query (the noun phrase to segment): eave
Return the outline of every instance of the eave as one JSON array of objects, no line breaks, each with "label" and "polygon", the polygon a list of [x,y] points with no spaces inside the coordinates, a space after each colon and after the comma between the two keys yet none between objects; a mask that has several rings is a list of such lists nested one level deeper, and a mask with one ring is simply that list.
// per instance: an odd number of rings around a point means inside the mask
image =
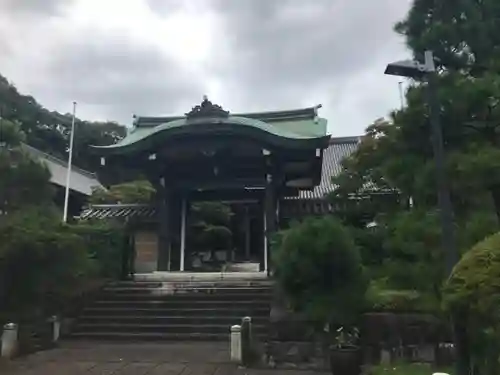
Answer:
[{"label": "eave", "polygon": [[93,152],[103,156],[110,155],[121,155],[150,150],[163,146],[169,142],[175,142],[185,137],[230,136],[242,137],[257,141],[267,146],[288,149],[313,149],[318,148],[323,149],[327,147],[330,139],[330,135],[320,136],[306,136],[275,127],[271,124],[258,120],[241,117],[231,116],[227,118],[207,118],[191,120],[181,119],[159,125],[147,131],[137,128],[138,133],[130,133],[127,137],[117,144],[108,146],[91,146]]}]

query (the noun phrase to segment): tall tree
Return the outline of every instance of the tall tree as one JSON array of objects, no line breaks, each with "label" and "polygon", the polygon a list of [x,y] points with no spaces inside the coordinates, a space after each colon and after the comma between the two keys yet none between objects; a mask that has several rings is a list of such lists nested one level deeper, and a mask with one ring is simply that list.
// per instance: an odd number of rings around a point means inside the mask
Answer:
[{"label": "tall tree", "polygon": [[497,214],[500,218],[500,164],[497,160],[500,155],[500,78],[498,74],[500,70],[500,2],[493,0],[459,0],[451,2],[444,0],[414,0],[411,8],[406,18],[395,26],[395,30],[406,38],[406,42],[417,58],[427,48],[433,51],[440,66],[448,73],[441,77],[440,89],[441,119],[444,129],[446,144],[448,151],[453,147],[450,163],[454,164],[453,178],[465,184],[470,192],[472,188],[486,188],[490,193]]},{"label": "tall tree", "polygon": [[[395,26],[395,30],[405,37],[407,44],[416,58],[421,58],[424,50],[433,50],[440,70],[438,99],[447,155],[447,167],[452,179],[452,192],[455,212],[465,224],[465,228],[477,227],[474,222],[479,214],[485,213],[493,205],[496,216],[500,218],[500,114],[499,100],[500,92],[500,2],[496,0],[414,0],[406,18]],[[413,133],[415,140],[406,139],[406,145],[415,144],[417,138],[429,144],[430,136],[428,131],[429,123],[425,103],[421,99],[424,86],[416,86],[407,93],[408,107],[393,118],[399,129],[396,133]],[[419,187],[429,186],[433,166],[426,157],[425,167],[405,173],[415,173],[413,186],[416,193],[420,193]],[[459,374],[468,374],[466,339],[458,324],[456,345],[460,365],[457,369]],[[413,154],[423,156],[427,148],[423,147],[421,152],[415,149]],[[424,137],[418,137],[418,128],[422,131]],[[425,199],[417,204],[427,203]]]},{"label": "tall tree", "polygon": [[496,0],[413,0],[410,10],[405,19],[395,26],[395,30],[406,38],[407,44],[416,56],[421,55],[425,49],[429,49],[433,51],[442,67],[454,70],[460,70],[473,75],[481,74],[489,67],[500,68],[498,64],[500,60],[500,3]]},{"label": "tall tree", "polygon": [[[12,121],[20,121],[22,130],[26,136],[25,140],[29,145],[60,158],[66,159],[69,146],[69,139],[72,120],[72,115],[68,113],[64,114],[48,110],[38,103],[34,97],[20,94],[14,85],[4,77],[0,75],[0,119]],[[126,134],[126,128],[112,121],[100,122],[94,122],[84,121],[77,118],[75,122],[76,126],[73,161],[75,165],[88,170],[95,170],[99,162],[93,158],[89,152],[89,145],[106,145],[114,143]]]},{"label": "tall tree", "polygon": [[[500,218],[500,108],[499,104],[500,92],[500,77],[491,73],[485,74],[479,78],[453,73],[447,73],[439,77],[438,99],[440,104],[440,120],[443,130],[447,155],[447,166],[451,179],[452,197],[456,213],[459,217],[479,207],[494,207],[496,215]],[[337,194],[347,195],[373,183],[378,189],[393,189],[406,199],[413,197],[414,205],[432,207],[436,205],[436,192],[433,155],[431,141],[431,131],[428,119],[428,108],[425,94],[427,89],[422,84],[410,87],[407,93],[407,107],[392,113],[389,120],[378,120],[368,128],[365,136],[358,150],[344,162],[344,171],[335,181],[341,186]]]},{"label": "tall tree", "polygon": [[4,215],[13,211],[29,206],[52,203],[52,187],[50,183],[50,172],[45,166],[34,160],[21,149],[20,142],[24,139],[24,135],[20,128],[20,124],[3,120],[0,124],[0,133],[4,137],[0,140],[3,144],[0,147],[0,214]]}]

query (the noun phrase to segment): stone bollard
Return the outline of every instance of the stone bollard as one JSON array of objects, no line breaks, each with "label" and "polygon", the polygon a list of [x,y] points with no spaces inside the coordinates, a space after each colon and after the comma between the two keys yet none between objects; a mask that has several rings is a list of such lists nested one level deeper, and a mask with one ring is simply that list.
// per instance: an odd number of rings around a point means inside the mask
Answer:
[{"label": "stone bollard", "polygon": [[252,334],[253,336],[252,327],[252,318],[248,316],[242,319],[242,329],[248,328],[248,339],[249,343],[252,343],[253,339]]},{"label": "stone bollard", "polygon": [[384,366],[391,364],[392,360],[392,358],[391,351],[390,351],[386,349],[381,349],[380,358],[380,364]]},{"label": "stone bollard", "polygon": [[251,319],[251,317],[245,317],[242,319],[241,330],[241,345],[242,361],[242,365],[249,366],[251,361],[252,345]]},{"label": "stone bollard", "polygon": [[13,323],[9,323],[5,325],[4,324],[1,343],[1,357],[4,358],[9,359],[13,357],[17,354],[18,344],[18,328],[17,324]]},{"label": "stone bollard", "polygon": [[241,330],[241,326],[237,325],[233,325],[232,327],[231,325],[230,346],[230,351],[231,361],[239,363],[241,363],[242,359],[242,353]]},{"label": "stone bollard", "polygon": [[52,343],[56,343],[59,341],[61,329],[61,322],[58,316],[55,315],[51,317],[49,321],[50,321],[52,330],[52,335],[51,340],[52,338]]}]

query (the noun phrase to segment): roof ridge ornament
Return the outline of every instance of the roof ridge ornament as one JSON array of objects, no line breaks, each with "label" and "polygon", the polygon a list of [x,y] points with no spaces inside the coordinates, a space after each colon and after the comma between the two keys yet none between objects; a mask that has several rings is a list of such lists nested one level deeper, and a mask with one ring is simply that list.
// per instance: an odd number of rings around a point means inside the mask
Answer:
[{"label": "roof ridge ornament", "polygon": [[203,95],[203,100],[200,105],[196,105],[191,111],[185,114],[187,119],[206,118],[227,118],[229,115],[229,111],[225,111],[220,105],[214,104],[210,101],[209,101],[207,95]]}]

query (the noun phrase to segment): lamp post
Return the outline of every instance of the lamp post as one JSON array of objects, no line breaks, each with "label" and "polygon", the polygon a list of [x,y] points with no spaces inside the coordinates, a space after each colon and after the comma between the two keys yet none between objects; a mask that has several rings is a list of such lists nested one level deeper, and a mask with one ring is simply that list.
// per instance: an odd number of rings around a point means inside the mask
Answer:
[{"label": "lamp post", "polygon": [[384,74],[416,79],[427,82],[427,89],[429,112],[429,117],[432,134],[432,143],[435,163],[438,198],[442,231],[442,245],[445,252],[446,265],[446,276],[449,276],[454,266],[458,260],[458,253],[454,235],[453,222],[453,213],[450,195],[449,183],[446,172],[442,130],[439,117],[440,112],[437,94],[436,80],[437,80],[436,68],[432,51],[426,51],[424,63],[413,60],[404,60],[388,64]]}]

